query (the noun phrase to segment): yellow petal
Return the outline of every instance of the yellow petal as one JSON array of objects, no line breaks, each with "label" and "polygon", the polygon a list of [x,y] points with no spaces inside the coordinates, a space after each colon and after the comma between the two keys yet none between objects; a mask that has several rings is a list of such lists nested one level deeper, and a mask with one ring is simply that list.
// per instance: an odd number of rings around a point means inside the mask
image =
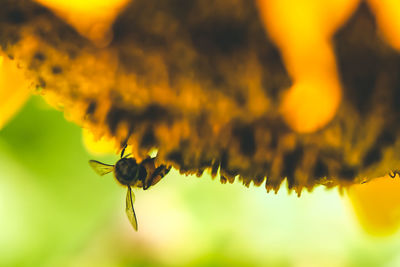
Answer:
[{"label": "yellow petal", "polygon": [[28,83],[24,77],[22,71],[19,70],[13,61],[3,54],[0,54],[0,130],[11,119],[27,100],[30,94]]},{"label": "yellow petal", "polygon": [[304,1],[288,0],[275,1],[265,0],[258,0],[259,10],[264,21],[265,27],[282,52],[285,63],[294,81],[293,86],[283,95],[280,107],[280,111],[287,124],[294,130],[298,132],[314,132],[329,123],[334,116],[341,101],[341,88],[337,77],[335,60],[333,50],[329,41],[336,28],[348,18],[356,6],[358,0],[336,0],[322,1],[308,0]]},{"label": "yellow petal", "polygon": [[380,27],[385,37],[390,43],[393,46],[400,51],[400,20],[398,19],[400,16],[400,1],[396,0],[371,0],[369,1],[375,12],[377,18],[380,24]]},{"label": "yellow petal", "polygon": [[130,0],[84,0],[86,1],[76,0],[67,1],[59,0],[36,0],[40,3],[51,9],[59,16],[71,25],[82,35],[91,40],[100,46],[106,46],[112,39],[111,26],[117,16],[129,1]]},{"label": "yellow petal", "polygon": [[94,155],[98,155],[115,154],[116,149],[114,141],[105,137],[100,138],[100,139],[95,137],[92,132],[86,129],[84,129],[82,134],[83,138],[83,142],[85,146],[90,153]]},{"label": "yellow petal", "polygon": [[388,235],[392,234],[399,229],[400,223],[400,177],[392,178],[388,176],[379,178],[375,179],[367,183],[353,186],[348,189],[349,196],[355,210],[355,212],[362,226],[368,233],[376,235]]}]

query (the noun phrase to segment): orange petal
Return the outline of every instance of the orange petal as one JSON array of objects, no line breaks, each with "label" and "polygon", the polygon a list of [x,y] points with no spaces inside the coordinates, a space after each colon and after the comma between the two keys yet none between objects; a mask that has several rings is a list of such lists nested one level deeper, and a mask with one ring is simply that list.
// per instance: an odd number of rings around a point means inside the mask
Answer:
[{"label": "orange petal", "polygon": [[349,196],[355,210],[355,212],[362,226],[368,233],[376,235],[388,235],[392,234],[399,229],[400,223],[400,181],[399,176],[393,179],[388,176],[375,179],[367,183],[353,186],[348,189]]},{"label": "orange petal", "polygon": [[283,95],[280,110],[287,124],[294,130],[298,132],[314,132],[329,123],[334,116],[341,101],[341,88],[337,77],[335,61],[333,50],[329,41],[336,28],[346,20],[357,5],[358,0],[335,0],[323,1],[307,0],[303,1],[289,0],[272,1],[268,0],[258,0],[258,5],[265,27],[282,52],[285,63],[294,81],[294,85]]},{"label": "orange petal", "polygon": [[91,40],[99,46],[106,46],[112,39],[111,26],[117,16],[129,1],[130,0],[87,0],[83,1],[79,0],[72,0],[68,1],[58,0],[35,0],[51,9],[59,16],[71,25],[82,35]]},{"label": "orange petal", "polygon": [[389,42],[392,46],[399,50],[400,50],[400,19],[399,21],[400,13],[400,1],[396,0],[370,0],[371,5],[375,12],[377,18],[380,25],[379,25],[385,37]]},{"label": "orange petal", "polygon": [[24,77],[22,71],[19,70],[13,61],[3,54],[0,54],[0,130],[11,119],[22,106],[26,101],[30,95],[30,91],[28,85],[28,83]]}]

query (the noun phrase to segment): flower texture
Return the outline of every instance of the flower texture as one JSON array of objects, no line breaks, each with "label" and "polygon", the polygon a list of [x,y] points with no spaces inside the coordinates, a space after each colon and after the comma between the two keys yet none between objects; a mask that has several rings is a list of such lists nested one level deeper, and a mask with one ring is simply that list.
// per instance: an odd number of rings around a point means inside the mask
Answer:
[{"label": "flower texture", "polygon": [[[200,175],[206,170],[210,170],[213,177],[218,175],[222,183],[231,182],[238,178],[245,186],[265,184],[267,191],[278,190],[283,180],[287,179],[288,187],[300,195],[303,189],[311,190],[316,185],[322,184],[328,187],[359,184],[384,175],[400,166],[399,120],[400,110],[399,70],[400,59],[395,40],[386,41],[379,32],[376,16],[383,26],[382,6],[378,2],[338,1],[327,1],[328,5],[318,6],[318,1],[305,1],[301,6],[294,1],[196,0],[192,1],[178,0],[161,1],[137,0],[127,3],[121,1],[119,9],[126,4],[122,12],[114,16],[105,16],[106,21],[101,30],[93,32],[89,26],[76,27],[77,19],[65,21],[40,4],[26,0],[1,0],[0,21],[0,44],[3,51],[22,70],[35,91],[41,93],[49,103],[65,112],[67,118],[81,125],[98,139],[103,137],[113,139],[118,149],[127,144],[131,145],[133,155],[140,160],[154,149],[158,150],[157,163],[171,165],[182,173]],[[325,13],[315,12],[317,8],[324,8]],[[292,7],[291,12],[283,12],[287,6]],[[2,88],[6,92],[12,92],[10,88]]]}]

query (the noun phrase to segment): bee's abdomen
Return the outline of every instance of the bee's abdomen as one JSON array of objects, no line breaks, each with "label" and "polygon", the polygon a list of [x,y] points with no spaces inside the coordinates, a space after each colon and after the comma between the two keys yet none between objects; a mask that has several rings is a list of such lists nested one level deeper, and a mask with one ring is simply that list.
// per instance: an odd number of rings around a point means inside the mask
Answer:
[{"label": "bee's abdomen", "polygon": [[162,165],[156,169],[157,172],[158,168],[160,170],[158,174],[162,179],[165,175],[167,175],[171,169],[171,166],[166,167],[165,165]]}]

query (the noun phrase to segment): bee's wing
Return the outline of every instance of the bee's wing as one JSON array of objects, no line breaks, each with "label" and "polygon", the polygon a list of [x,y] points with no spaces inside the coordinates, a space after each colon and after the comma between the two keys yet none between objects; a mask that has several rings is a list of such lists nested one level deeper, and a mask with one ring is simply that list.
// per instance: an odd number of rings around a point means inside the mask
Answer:
[{"label": "bee's wing", "polygon": [[126,212],[127,216],[133,227],[137,232],[138,228],[136,215],[134,210],[133,205],[135,198],[134,194],[133,194],[130,186],[128,184],[128,187],[126,199]]},{"label": "bee's wing", "polygon": [[113,165],[110,165],[102,163],[98,161],[92,160],[90,160],[89,163],[90,165],[96,173],[102,176],[109,173],[113,171],[114,167]]}]

